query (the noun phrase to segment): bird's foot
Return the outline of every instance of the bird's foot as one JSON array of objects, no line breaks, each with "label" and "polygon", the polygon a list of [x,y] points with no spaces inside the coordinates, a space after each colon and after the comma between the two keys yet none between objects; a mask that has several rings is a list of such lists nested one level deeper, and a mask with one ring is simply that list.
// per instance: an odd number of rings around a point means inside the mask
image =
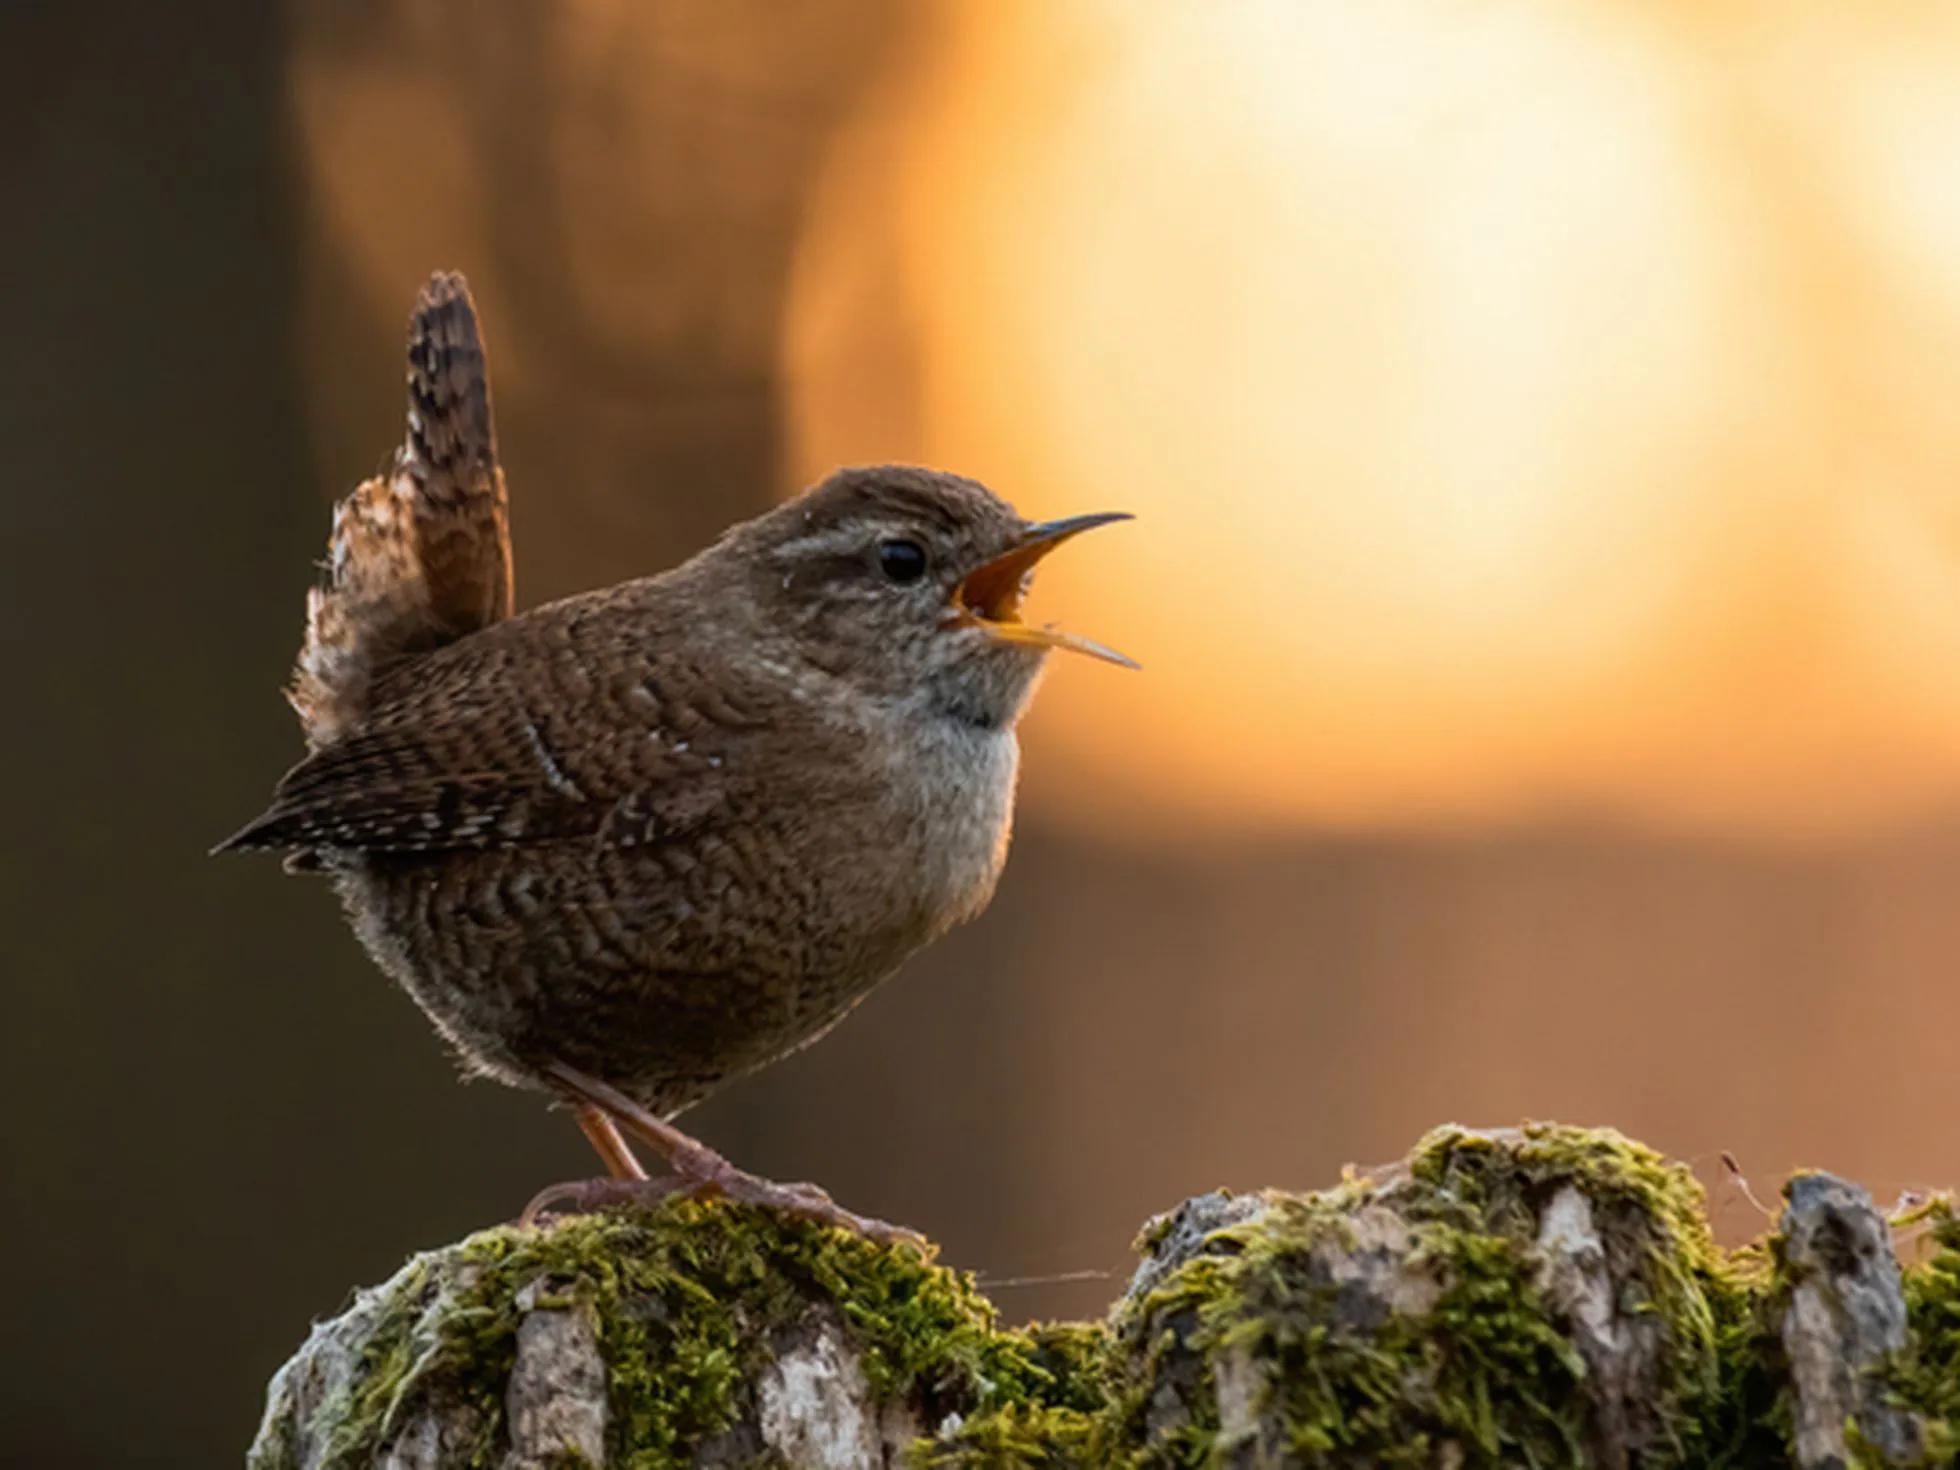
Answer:
[{"label": "bird's foot", "polygon": [[656,1178],[607,1177],[558,1182],[544,1187],[526,1204],[516,1223],[519,1228],[533,1228],[552,1216],[593,1213],[611,1207],[636,1204],[657,1204],[685,1191],[678,1177],[669,1175]]},{"label": "bird's foot", "polygon": [[781,1184],[747,1173],[721,1159],[716,1174],[693,1187],[695,1197],[720,1198],[843,1229],[884,1245],[907,1245],[929,1256],[933,1249],[923,1235],[906,1227],[853,1213],[836,1204],[824,1189],[810,1183]]},{"label": "bird's foot", "polygon": [[[578,1108],[580,1124],[615,1177],[551,1186],[533,1199],[519,1220],[528,1226],[553,1205],[570,1205],[575,1212],[630,1202],[656,1203],[676,1196],[698,1199],[726,1199],[849,1231],[885,1245],[906,1244],[930,1256],[933,1247],[917,1232],[845,1210],[813,1183],[777,1184],[737,1168],[717,1152],[673,1126],[609,1084],[559,1063],[548,1069]],[[647,1179],[619,1131],[623,1129],[658,1152],[669,1173],[659,1178]]]},{"label": "bird's foot", "polygon": [[699,1156],[688,1158],[685,1171],[651,1178],[598,1178],[553,1184],[536,1194],[517,1220],[520,1227],[533,1227],[550,1214],[592,1212],[622,1205],[661,1203],[674,1198],[721,1200],[763,1208],[780,1214],[846,1230],[883,1245],[907,1245],[929,1255],[931,1246],[918,1232],[846,1210],[836,1204],[822,1188],[808,1183],[779,1184],[745,1172],[704,1147]]}]

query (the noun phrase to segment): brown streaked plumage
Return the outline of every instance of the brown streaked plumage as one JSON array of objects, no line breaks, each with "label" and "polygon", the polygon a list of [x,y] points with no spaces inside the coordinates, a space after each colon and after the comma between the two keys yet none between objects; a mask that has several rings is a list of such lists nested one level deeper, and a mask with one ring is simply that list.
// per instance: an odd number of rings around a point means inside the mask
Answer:
[{"label": "brown streaked plumage", "polygon": [[408,432],[388,475],[363,482],[335,511],[326,583],[308,593],[306,635],[289,691],[312,750],[322,749],[359,726],[372,680],[392,662],[441,646],[511,615],[513,600],[507,497],[495,445],[485,360],[467,287],[459,275],[438,274],[422,289],[411,323],[408,356]]},{"label": "brown streaked plumage", "polygon": [[409,434],[388,477],[365,482],[337,509],[326,582],[309,596],[307,630],[291,692],[311,753],[279,783],[270,808],[223,846],[283,850],[294,867],[330,872],[360,939],[477,1072],[567,1097],[615,1175],[640,1176],[613,1123],[659,1148],[684,1187],[739,1196],[872,1229],[808,1189],[754,1181],[663,1122],[723,1084],[817,1038],[913,952],[986,906],[1006,853],[1018,752],[1014,729],[1051,646],[1118,655],[1017,617],[1030,568],[1051,547],[1110,516],[1032,525],[975,481],[896,466],[842,471],[796,500],[740,525],[679,568],[511,616],[509,535],[481,345],[462,278],[437,275],[423,291],[410,329]]}]

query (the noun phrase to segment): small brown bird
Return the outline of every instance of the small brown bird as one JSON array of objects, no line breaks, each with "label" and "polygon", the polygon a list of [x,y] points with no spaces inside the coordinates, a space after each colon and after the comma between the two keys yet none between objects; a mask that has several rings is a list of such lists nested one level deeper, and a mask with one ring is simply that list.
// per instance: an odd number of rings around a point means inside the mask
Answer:
[{"label": "small brown bird", "polygon": [[[979,483],[936,471],[896,466],[842,470],[797,499],[741,524],[679,568],[514,615],[507,508],[474,309],[461,276],[436,275],[423,290],[410,325],[408,435],[387,476],[366,481],[336,509],[325,581],[309,593],[306,635],[290,690],[310,753],[278,783],[270,808],[220,848],[284,850],[289,869],[331,874],[359,938],[477,1073],[566,1097],[615,1180],[546,1191],[587,1201],[671,1189],[759,1202],[885,1236],[891,1229],[843,1212],[812,1186],[772,1184],[740,1171],[666,1122],[722,1085],[820,1037],[908,956],[988,904],[1008,848],[1018,756],[1015,728],[1053,647],[1129,662],[1084,638],[1022,622],[1018,611],[1036,562],[1072,535],[1123,516],[1106,513],[1031,525]],[[618,1129],[656,1148],[672,1176],[649,1184]]]}]

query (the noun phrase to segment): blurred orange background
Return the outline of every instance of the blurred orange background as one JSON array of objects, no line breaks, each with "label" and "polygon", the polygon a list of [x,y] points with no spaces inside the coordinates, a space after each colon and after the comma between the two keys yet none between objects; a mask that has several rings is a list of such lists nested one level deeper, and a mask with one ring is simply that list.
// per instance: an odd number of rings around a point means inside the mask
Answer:
[{"label": "blurred orange background", "polygon": [[[372,468],[399,433],[401,322],[429,269],[466,269],[487,323],[524,604],[672,564],[723,526],[843,463],[915,459],[984,478],[1033,516],[1120,507],[1140,516],[1046,565],[1035,609],[1138,656],[1142,674],[1060,660],[1031,716],[1017,847],[997,902],[817,1048],[716,1098],[689,1122],[741,1161],[925,1229],[997,1288],[1007,1315],[1094,1312],[1116,1292],[1142,1216],[1211,1185],[1308,1187],[1398,1153],[1433,1123],[1610,1122],[1698,1165],[1729,1239],[1763,1226],[1718,1163],[1731,1150],[1763,1193],[1799,1163],[1845,1171],[1883,1195],[1960,1180],[1952,1047],[1960,999],[1960,14],[1933,4],[1320,3],[1316,0],[854,0],[475,8],[448,0],[368,0],[202,27],[133,10],[105,42],[58,18],[13,19],[16,231],[0,445],[14,607],[0,613],[46,718],[8,732],[38,773],[5,861],[21,1019],[9,1046],[7,1227],[65,1242],[22,1311],[58,1325],[7,1371],[0,1460],[113,1462],[114,1440],[74,1385],[107,1376],[157,1431],[158,1463],[202,1464],[243,1447],[263,1377],[350,1285],[517,1207],[536,1184],[587,1167],[573,1131],[528,1097],[456,1086],[420,1018],[367,967],[319,888],[195,853],[251,811],[298,741],[276,696],[331,499]],[[220,1294],[244,1302],[178,1365],[153,1363],[128,1318]],[[150,1135],[96,1151],[137,1116]]]},{"label": "blurred orange background", "polygon": [[[1960,17],[1935,7],[1584,6],[1027,3],[962,6],[915,64],[889,79],[828,160],[789,311],[795,478],[865,455],[962,465],[1048,508],[1115,501],[1145,516],[1140,532],[1070,566],[1071,603],[1137,648],[1151,677],[1060,679],[1043,711],[1059,745],[1098,776],[1053,785],[1163,819],[1418,825],[1583,810],[1672,825],[1804,831],[1886,822],[1951,805],[1959,783],[1960,551],[1955,519],[1960,453],[1952,365],[1960,356]],[[876,375],[895,341],[910,350],[903,380]]]}]

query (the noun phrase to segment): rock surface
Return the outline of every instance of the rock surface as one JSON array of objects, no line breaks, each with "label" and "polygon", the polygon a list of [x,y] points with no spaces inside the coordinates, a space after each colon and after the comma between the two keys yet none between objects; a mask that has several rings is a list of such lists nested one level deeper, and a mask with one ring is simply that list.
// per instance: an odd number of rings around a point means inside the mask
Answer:
[{"label": "rock surface", "polygon": [[419,1258],[320,1327],[272,1382],[253,1470],[341,1467],[784,1466],[1327,1466],[1821,1467],[1950,1465],[1960,1441],[1960,1227],[1936,1204],[1927,1259],[1902,1274],[1888,1225],[1861,1190],[1821,1174],[1794,1178],[1776,1234],[1738,1253],[1714,1246],[1692,1176],[1612,1132],[1535,1125],[1510,1132],[1437,1129],[1401,1164],[1315,1194],[1201,1195],[1145,1227],[1137,1273],[1105,1322],[1005,1330],[968,1280],[906,1251],[724,1207],[687,1204],[491,1231]]}]

